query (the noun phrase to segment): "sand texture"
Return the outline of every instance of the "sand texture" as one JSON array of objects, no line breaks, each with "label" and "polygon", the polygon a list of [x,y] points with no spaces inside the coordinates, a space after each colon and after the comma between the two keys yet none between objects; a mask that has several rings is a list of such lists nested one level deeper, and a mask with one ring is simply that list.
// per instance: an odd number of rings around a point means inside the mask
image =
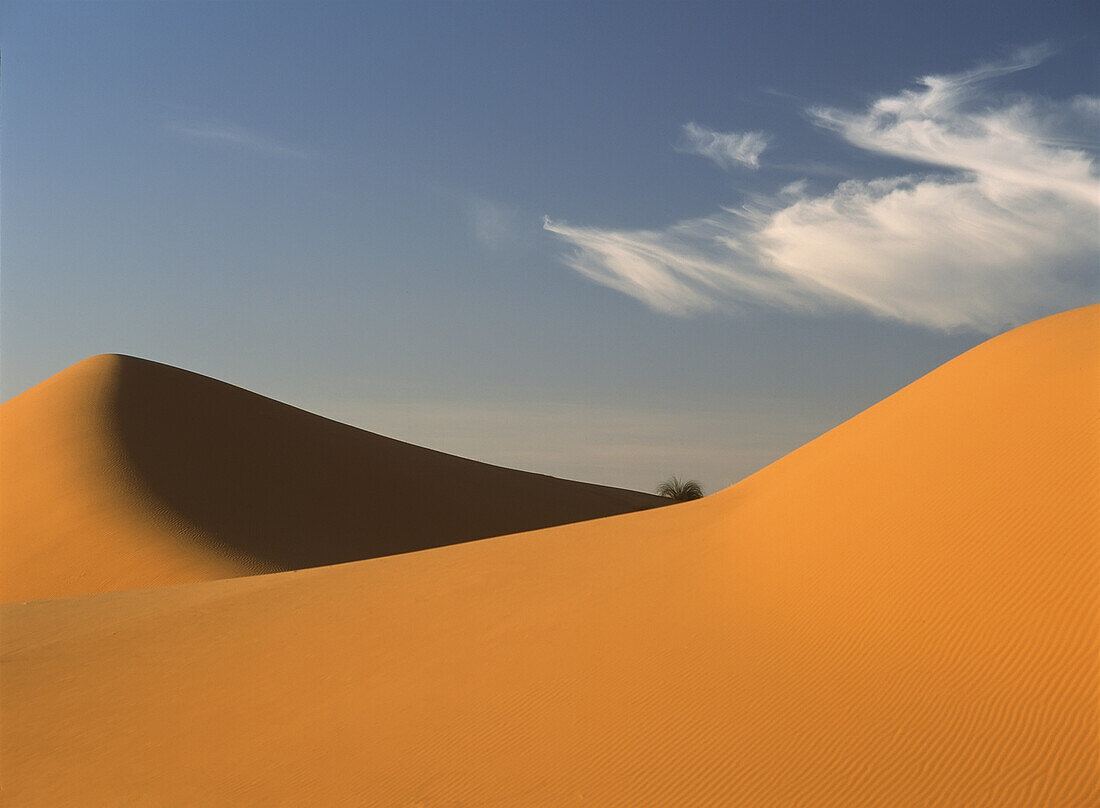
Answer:
[{"label": "sand texture", "polygon": [[728,806],[732,807],[1092,806],[1098,797],[1100,447],[1098,443],[1100,306],[1034,322],[979,346],[741,483],[697,502],[527,533],[318,569],[3,606],[3,793],[8,805]]},{"label": "sand texture", "polygon": [[668,504],[667,498],[496,467],[415,446],[344,425],[200,375],[134,357],[101,354],[69,368],[0,407],[0,534],[4,562],[0,571],[0,601],[41,599],[166,585],[335,564],[579,521]]}]

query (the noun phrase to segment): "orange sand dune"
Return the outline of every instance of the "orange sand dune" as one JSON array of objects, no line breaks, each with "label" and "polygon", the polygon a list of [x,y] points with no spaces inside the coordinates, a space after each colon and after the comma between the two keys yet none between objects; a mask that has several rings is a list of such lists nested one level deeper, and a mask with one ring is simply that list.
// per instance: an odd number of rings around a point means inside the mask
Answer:
[{"label": "orange sand dune", "polygon": [[981,345],[736,486],[694,503],[328,568],[3,607],[3,787],[10,805],[87,805],[656,806],[1082,806],[1098,804],[1099,589],[1098,306],[1038,321]]},{"label": "orange sand dune", "polygon": [[156,586],[334,564],[579,521],[668,504],[657,496],[501,468],[417,447],[347,426],[193,373],[133,357],[102,355],[83,361],[0,406],[0,529],[4,562],[0,572],[0,601],[38,599]]}]

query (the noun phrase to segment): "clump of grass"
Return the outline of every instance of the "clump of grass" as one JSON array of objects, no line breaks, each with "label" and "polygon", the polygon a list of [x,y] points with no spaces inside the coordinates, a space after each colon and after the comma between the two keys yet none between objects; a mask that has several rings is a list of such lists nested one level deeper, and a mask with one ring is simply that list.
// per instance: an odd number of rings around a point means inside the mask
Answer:
[{"label": "clump of grass", "polygon": [[659,485],[656,489],[656,495],[667,497],[678,502],[682,502],[701,498],[705,495],[699,482],[693,479],[681,480],[674,475]]}]

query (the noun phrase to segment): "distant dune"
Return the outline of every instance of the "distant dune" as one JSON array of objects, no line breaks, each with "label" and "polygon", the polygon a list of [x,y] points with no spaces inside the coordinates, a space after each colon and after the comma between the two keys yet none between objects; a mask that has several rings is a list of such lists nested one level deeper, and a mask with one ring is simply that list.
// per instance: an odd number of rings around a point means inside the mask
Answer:
[{"label": "distant dune", "polygon": [[573,522],[668,504],[668,500],[649,494],[565,480],[493,466],[414,446],[341,424],[206,377],[150,361],[118,355],[100,355],[77,364],[0,407],[0,515],[4,560],[0,576],[0,601],[36,599],[157,586],[334,564]]},{"label": "distant dune", "polygon": [[511,536],[313,570],[3,606],[3,785],[9,805],[173,805],[566,806],[990,806],[1084,806],[1097,804],[1100,671],[1100,440],[1100,305],[1048,318],[995,337],[746,480],[697,502]]}]

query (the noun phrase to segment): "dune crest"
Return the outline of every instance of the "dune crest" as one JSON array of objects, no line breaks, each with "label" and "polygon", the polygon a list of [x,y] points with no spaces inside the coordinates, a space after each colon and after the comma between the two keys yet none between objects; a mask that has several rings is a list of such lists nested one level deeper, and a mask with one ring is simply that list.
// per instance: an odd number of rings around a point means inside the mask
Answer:
[{"label": "dune crest", "polygon": [[28,600],[150,587],[328,565],[590,519],[667,504],[667,498],[498,467],[418,447],[351,427],[197,374],[135,357],[100,355],[81,362],[0,406],[0,531],[5,559],[0,574],[0,600]]},{"label": "dune crest", "polygon": [[1100,629],[1098,379],[1100,305],[1035,322],[977,347],[755,475],[716,495],[683,505],[408,554],[305,571],[3,606],[4,792],[13,805],[148,803],[189,804],[740,806],[746,808],[916,806],[1087,806],[1100,798],[1098,719]]}]

